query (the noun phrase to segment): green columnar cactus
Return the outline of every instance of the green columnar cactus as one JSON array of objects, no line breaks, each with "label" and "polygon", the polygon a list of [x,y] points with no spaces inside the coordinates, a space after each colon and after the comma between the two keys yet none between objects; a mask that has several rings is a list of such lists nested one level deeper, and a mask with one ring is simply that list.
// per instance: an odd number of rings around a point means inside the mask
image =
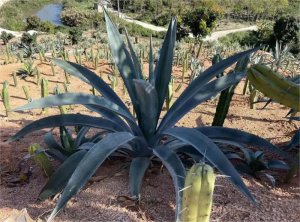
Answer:
[{"label": "green columnar cactus", "polygon": [[256,103],[253,102],[256,102],[259,94],[259,91],[257,90],[253,90],[250,95],[250,109],[252,109],[256,110]]},{"label": "green columnar cactus", "polygon": [[30,146],[28,150],[30,155],[34,157],[33,158],[35,162],[40,168],[45,176],[49,177],[50,178],[54,172],[51,162],[50,162],[45,153],[46,152],[42,152],[36,153],[37,150],[41,148],[41,147],[38,143],[34,143],[34,144]]},{"label": "green columnar cactus", "polygon": [[100,78],[103,79],[103,71],[100,71]]},{"label": "green columnar cactus", "polygon": [[[219,54],[221,53],[218,53],[214,55],[212,59],[212,65],[214,65],[218,63],[223,60],[221,55]],[[222,73],[218,74],[217,77],[218,78],[224,75],[223,71]]]},{"label": "green columnar cactus", "polygon": [[182,207],[183,209],[181,215],[181,222],[209,222],[212,207],[213,193],[215,185],[215,179],[216,177],[214,173],[213,168],[208,165],[206,165],[199,163],[201,164],[195,164],[189,171],[186,177],[185,182],[185,186],[183,192]]},{"label": "green columnar cactus", "polygon": [[166,108],[168,111],[171,107],[173,103],[173,92],[175,77],[171,77],[171,79],[169,83],[168,88],[166,99]]},{"label": "green columnar cactus", "polygon": [[5,80],[3,84],[2,97],[3,103],[5,107],[6,111],[6,115],[8,116],[8,112],[11,110],[9,100],[9,91],[8,93],[9,82]]},{"label": "green columnar cactus", "polygon": [[16,77],[16,73],[17,72],[13,71],[13,78],[15,87],[17,87],[18,83],[17,76]]},{"label": "green columnar cactus", "polygon": [[197,50],[196,58],[199,58],[202,48],[203,44],[203,41],[201,41],[199,45],[198,52]]},{"label": "green columnar cactus", "polygon": [[45,56],[45,51],[43,50],[41,50],[42,56],[45,61],[47,61],[47,60]]},{"label": "green columnar cactus", "polygon": [[64,71],[65,77],[67,84],[70,84],[69,75],[66,71]]},{"label": "green columnar cactus", "polygon": [[99,62],[99,58],[97,55],[94,60],[95,71],[96,69],[97,71]]},{"label": "green columnar cactus", "polygon": [[246,95],[248,91],[249,87],[249,81],[247,77],[246,76],[245,84],[243,90],[243,95]]},{"label": "green columnar cactus", "polygon": [[5,65],[8,65],[9,64],[9,60],[7,55],[5,53]]},{"label": "green columnar cactus", "polygon": [[126,94],[126,88],[125,84],[123,84],[122,95],[125,96]]},{"label": "green columnar cactus", "polygon": [[69,54],[69,52],[67,50],[65,56],[66,56],[66,60],[70,61]]},{"label": "green columnar cactus", "polygon": [[26,86],[22,86],[22,88],[24,92],[25,96],[29,103],[30,101],[31,103],[32,99],[29,95],[29,94],[28,90]]},{"label": "green columnar cactus", "polygon": [[39,51],[39,57],[42,64],[44,61],[43,56],[41,51]]},{"label": "green columnar cactus", "polygon": [[40,86],[41,80],[41,74],[39,69],[37,69],[37,85]]},{"label": "green columnar cactus", "polygon": [[24,63],[24,56],[22,52],[19,52],[19,56],[21,63]]},{"label": "green columnar cactus", "polygon": [[181,82],[175,90],[175,92],[177,92],[181,89],[182,85],[182,84]]},{"label": "green columnar cactus", "polygon": [[9,44],[7,44],[6,47],[6,51],[5,52],[8,58],[9,60],[10,58],[10,56],[11,52],[9,46]]},{"label": "green columnar cactus", "polygon": [[[59,107],[61,114],[67,114],[67,110],[65,105],[61,106],[59,106]],[[61,94],[60,88],[59,87],[55,87],[54,90],[54,94],[56,95]]]},{"label": "green columnar cactus", "polygon": [[113,90],[114,91],[115,91],[116,85],[116,77],[111,75],[108,75],[108,78],[111,82],[111,87]]},{"label": "green columnar cactus", "polygon": [[[68,83],[65,82],[63,83],[65,92],[68,93],[70,92],[70,86],[66,84]],[[74,105],[69,105],[70,109],[73,110],[74,110]]]},{"label": "green columnar cactus", "polygon": [[[46,78],[42,78],[41,83],[41,97],[43,98],[48,96],[49,95],[48,86],[48,80]],[[49,108],[43,108],[44,114],[47,115],[49,114]]]},{"label": "green columnar cactus", "polygon": [[182,84],[184,82],[185,74],[185,62],[183,63],[182,76]]},{"label": "green columnar cactus", "polygon": [[118,84],[118,69],[116,63],[114,63],[114,67],[113,71],[115,79],[115,86],[119,85]]},{"label": "green columnar cactus", "polygon": [[92,94],[96,96],[97,96],[97,91],[93,86],[92,88]]},{"label": "green columnar cactus", "polygon": [[177,55],[176,66],[179,66],[180,56],[179,52],[177,52]]},{"label": "green columnar cactus", "polygon": [[53,76],[57,75],[56,74],[55,67],[53,63],[51,61],[51,68]]}]

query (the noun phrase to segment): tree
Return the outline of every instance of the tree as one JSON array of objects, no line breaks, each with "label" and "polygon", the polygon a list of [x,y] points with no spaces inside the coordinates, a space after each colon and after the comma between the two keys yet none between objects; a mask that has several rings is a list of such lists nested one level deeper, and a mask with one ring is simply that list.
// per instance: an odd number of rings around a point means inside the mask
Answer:
[{"label": "tree", "polygon": [[80,43],[79,42],[82,38],[83,30],[77,27],[75,28],[74,28],[70,30],[69,29],[69,34],[72,44],[72,45],[76,44]]},{"label": "tree", "polygon": [[5,46],[9,41],[10,40],[15,37],[14,36],[14,35],[10,33],[8,33],[4,31],[2,31],[0,37],[0,39],[2,39]]},{"label": "tree", "polygon": [[41,24],[42,23],[40,18],[39,18],[36,16],[31,16],[26,19],[27,24],[26,29],[29,30],[40,30]]},{"label": "tree", "polygon": [[281,18],[276,21],[273,28],[274,32],[274,35],[277,40],[281,41],[282,45],[284,45],[292,43],[296,43],[296,44],[300,42],[299,35],[300,29],[299,24],[296,19],[297,18],[291,17],[287,18]]}]

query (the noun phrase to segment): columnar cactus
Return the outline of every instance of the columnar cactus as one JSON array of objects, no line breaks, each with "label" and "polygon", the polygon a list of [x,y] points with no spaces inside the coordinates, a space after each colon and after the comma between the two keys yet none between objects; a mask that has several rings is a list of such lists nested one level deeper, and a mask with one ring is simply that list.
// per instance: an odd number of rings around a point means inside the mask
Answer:
[{"label": "columnar cactus", "polygon": [[6,115],[8,116],[8,112],[11,110],[9,100],[9,91],[8,93],[9,82],[5,80],[3,84],[2,97],[3,103],[5,107],[6,111]]},{"label": "columnar cactus", "polygon": [[[65,82],[63,83],[65,92],[68,93],[70,92],[70,86],[66,84],[68,83]],[[74,110],[74,105],[69,105],[70,109],[73,110]]]},{"label": "columnar cactus", "polygon": [[[59,107],[61,114],[67,114],[67,110],[65,105],[61,106],[59,106]],[[54,93],[55,95],[60,94],[61,94],[60,88],[59,87],[55,87],[54,89]]]},{"label": "columnar cactus", "polygon": [[13,78],[15,87],[17,87],[18,83],[17,76],[16,77],[16,73],[17,72],[13,71]]},{"label": "columnar cactus", "polygon": [[29,103],[30,101],[31,103],[32,99],[29,95],[29,93],[27,87],[23,85],[22,88],[24,92],[25,96]]},{"label": "columnar cactus", "polygon": [[[42,78],[41,83],[41,97],[43,98],[48,96],[49,95],[48,86],[48,80],[46,78]],[[49,108],[43,108],[44,114],[47,115],[49,114]]]},{"label": "columnar cactus", "polygon": [[54,65],[51,61],[51,68],[53,76],[57,75],[56,74]]},{"label": "columnar cactus", "polygon": [[255,102],[256,102],[258,98],[259,92],[258,90],[253,90],[250,95],[250,109],[254,109],[254,110],[256,109],[256,105]]},{"label": "columnar cactus", "polygon": [[69,75],[66,71],[64,71],[65,77],[67,84],[70,84]]},{"label": "columnar cactus", "polygon": [[42,51],[39,51],[39,57],[42,64],[44,61],[42,53]]},{"label": "columnar cactus", "polygon": [[213,168],[207,165],[200,163],[201,164],[196,164],[191,168],[186,177],[185,182],[185,186],[183,191],[183,195],[181,219],[182,222],[209,222],[212,207],[213,193],[215,185],[215,175],[213,171]]},{"label": "columnar cactus", "polygon": [[39,69],[37,69],[37,85],[40,86],[41,80],[41,75],[39,74],[41,74]]},{"label": "columnar cactus", "polygon": [[171,107],[173,103],[173,92],[175,77],[171,77],[168,87],[168,89],[166,99],[166,107],[168,111]]},{"label": "columnar cactus", "polygon": [[113,90],[114,91],[115,91],[116,85],[116,77],[111,75],[108,75],[108,78],[111,82],[111,87]]}]

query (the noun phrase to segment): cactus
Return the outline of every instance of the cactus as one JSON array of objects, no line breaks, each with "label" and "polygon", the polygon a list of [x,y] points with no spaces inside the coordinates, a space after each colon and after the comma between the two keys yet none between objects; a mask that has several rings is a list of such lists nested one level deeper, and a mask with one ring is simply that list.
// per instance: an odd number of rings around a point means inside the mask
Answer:
[{"label": "cactus", "polygon": [[[234,85],[233,85],[226,89],[222,91],[220,96],[219,101],[217,106],[215,115],[213,121],[212,126],[223,126],[223,124],[227,115],[229,109],[230,103],[232,99],[235,89],[238,83]],[[230,75],[231,73],[240,72],[244,72],[247,68],[248,65],[250,61],[250,57],[248,56],[238,61],[233,71],[232,69],[227,75]]]},{"label": "cactus", "polygon": [[[61,106],[59,106],[59,107],[61,114],[67,114],[67,110],[65,105]],[[55,87],[54,90],[54,94],[56,95],[61,94],[60,88],[59,87]]]},{"label": "cactus", "polygon": [[254,109],[255,111],[256,107],[256,103],[254,102],[256,102],[258,98],[259,92],[258,90],[253,90],[250,95],[250,109]]},{"label": "cactus", "polygon": [[243,95],[246,95],[248,91],[249,87],[249,83],[250,84],[248,79],[246,76],[245,84],[243,90]]},{"label": "cactus", "polygon": [[[48,86],[48,80],[46,78],[42,78],[41,83],[41,97],[44,98],[48,96],[49,95]],[[47,115],[49,114],[49,108],[43,108],[44,114]]]},{"label": "cactus", "polygon": [[183,210],[181,214],[181,221],[188,222],[194,221],[209,222],[211,212],[213,196],[213,193],[215,185],[215,176],[212,166],[201,164],[195,164],[189,171],[186,177],[185,182],[185,187],[183,193],[182,206]]},{"label": "cactus", "polygon": [[97,55],[94,59],[94,65],[96,71],[98,68],[99,61],[99,57]]},{"label": "cactus", "polygon": [[34,157],[33,158],[35,162],[40,168],[45,176],[49,177],[50,178],[54,172],[53,168],[51,163],[44,152],[35,153],[37,150],[41,148],[41,146],[37,143],[32,144],[34,145],[29,146],[29,148],[28,150],[30,155]]},{"label": "cactus", "polygon": [[8,93],[9,82],[5,80],[3,84],[2,97],[3,103],[5,107],[6,111],[6,115],[8,116],[8,112],[11,110],[9,100],[9,91]]},{"label": "cactus", "polygon": [[182,85],[182,84],[181,82],[175,90],[175,92],[177,92],[181,89]]},{"label": "cactus", "polygon": [[44,61],[43,56],[41,51],[39,51],[39,57],[42,64]]},{"label": "cactus", "polygon": [[168,88],[166,99],[166,108],[168,111],[171,107],[173,103],[173,92],[175,77],[171,77],[171,79],[169,83]]},{"label": "cactus", "polygon": [[179,66],[179,61],[180,59],[179,52],[177,52],[176,66]]},{"label": "cactus", "polygon": [[65,70],[64,72],[67,85],[68,84],[70,84],[69,75]]},{"label": "cactus", "polygon": [[17,72],[13,71],[13,78],[15,87],[17,87],[18,83],[17,76],[16,77],[16,73]]},{"label": "cactus", "polygon": [[8,65],[9,63],[9,61],[7,60],[9,60],[7,55],[5,53],[5,65]]},{"label": "cactus", "polygon": [[[214,65],[220,62],[221,60],[222,62],[222,55],[221,57],[220,53],[218,53],[214,55],[212,59],[212,65]],[[218,78],[225,75],[224,74],[223,72],[219,74],[216,76]]]},{"label": "cactus", "polygon": [[139,36],[135,36],[135,42],[136,44],[139,43]]},{"label": "cactus", "polygon": [[[70,86],[66,84],[68,83],[64,82],[63,83],[65,92],[68,93],[70,92]],[[74,110],[74,105],[69,105],[70,109],[73,110]]]},{"label": "cactus", "polygon": [[103,79],[103,71],[100,71],[100,78]]},{"label": "cactus", "polygon": [[122,95],[125,96],[126,94],[126,88],[125,84],[123,84]]},{"label": "cactus", "polygon": [[97,90],[93,87],[92,86],[92,91],[93,95],[97,96]]},{"label": "cactus", "polygon": [[[182,84],[184,82],[185,74],[185,67],[183,65],[182,74]],[[185,64],[185,63],[184,62],[184,64]]]},{"label": "cactus", "polygon": [[41,79],[39,78],[41,78],[41,74],[39,69],[37,69],[37,85],[40,86]]},{"label": "cactus", "polygon": [[32,99],[29,95],[29,94],[28,90],[26,86],[22,86],[25,96],[29,103],[30,102],[32,101]]},{"label": "cactus", "polygon": [[197,50],[196,58],[199,58],[202,48],[203,44],[203,41],[201,41],[199,45],[198,52]]},{"label": "cactus", "polygon": [[51,68],[53,76],[55,76],[56,75],[55,68],[54,64],[51,62]]},{"label": "cactus", "polygon": [[296,111],[300,111],[300,99],[299,101],[300,93],[300,86],[285,78],[276,72],[263,65],[257,64],[249,68],[247,72],[247,76],[250,82],[254,88],[258,90],[271,99],[276,101],[286,106],[291,108]]},{"label": "cactus", "polygon": [[111,75],[108,75],[108,78],[111,82],[111,87],[113,90],[114,91],[115,91],[116,85],[116,77]]}]

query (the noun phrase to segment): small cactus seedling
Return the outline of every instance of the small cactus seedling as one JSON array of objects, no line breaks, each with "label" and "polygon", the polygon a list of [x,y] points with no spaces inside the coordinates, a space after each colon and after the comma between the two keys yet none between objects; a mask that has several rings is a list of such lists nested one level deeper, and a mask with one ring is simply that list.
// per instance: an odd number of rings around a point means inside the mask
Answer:
[{"label": "small cactus seedling", "polygon": [[17,72],[13,71],[13,78],[15,87],[17,87],[18,83],[17,76],[16,77],[16,73]]},{"label": "small cactus seedling", "polygon": [[258,90],[253,90],[250,95],[250,109],[254,109],[255,111],[256,107],[256,103],[254,102],[256,102],[258,98],[259,92]]},{"label": "small cactus seedling", "polygon": [[29,150],[28,150],[31,156],[33,156],[33,158],[38,166],[39,166],[42,171],[44,175],[50,178],[54,172],[53,168],[51,163],[44,152],[37,152],[41,147],[38,143],[34,143],[33,145],[29,147]]},{"label": "small cactus seedling", "polygon": [[[65,105],[61,106],[59,106],[59,107],[61,114],[67,114],[67,110]],[[54,90],[54,94],[56,95],[61,94],[60,88],[59,87],[55,87]]]},{"label": "small cactus seedling", "polygon": [[42,51],[39,52],[39,57],[42,64],[44,61]]},{"label": "small cactus seedling", "polygon": [[207,165],[200,163],[194,165],[190,170],[187,175],[185,181],[185,186],[183,192],[183,197],[182,206],[183,210],[181,214],[181,221],[186,222],[209,222],[211,212],[213,196],[213,193],[215,185],[215,175],[213,171],[213,168]]},{"label": "small cactus seedling", "polygon": [[118,83],[118,69],[116,63],[114,63],[114,70],[113,70],[116,83],[115,84],[117,87]]},{"label": "small cactus seedling", "polygon": [[11,110],[9,100],[9,93],[8,91],[9,83],[8,81],[4,81],[3,85],[2,96],[3,103],[5,107],[6,111],[6,115],[8,116],[8,112]]},{"label": "small cactus seedling", "polygon": [[37,69],[37,85],[40,86],[41,80],[41,74],[39,69]]},{"label": "small cactus seedling", "polygon": [[29,93],[27,87],[23,85],[22,88],[24,92],[25,96],[29,103],[30,101],[31,103],[32,99],[29,95]]},{"label": "small cactus seedling", "polygon": [[103,71],[100,71],[100,78],[103,79]]},{"label": "small cactus seedling", "polygon": [[246,76],[245,84],[243,90],[243,95],[246,95],[248,91],[249,87],[249,83],[250,84],[248,79]]},{"label": "small cactus seedling", "polygon": [[116,81],[117,78],[114,76],[110,75],[108,75],[108,78],[111,82],[111,87],[113,90],[114,91],[115,91],[117,79]]},{"label": "small cactus seedling", "polygon": [[69,84],[70,84],[69,75],[66,71],[64,71],[65,75],[66,83]]},{"label": "small cactus seedling", "polygon": [[93,87],[92,86],[92,91],[93,95],[97,96],[97,90]]},{"label": "small cactus seedling", "polygon": [[[70,92],[70,86],[66,84],[68,83],[65,82],[63,83],[65,92],[68,93]],[[69,105],[70,109],[73,110],[74,110],[74,105]]]},{"label": "small cactus seedling", "polygon": [[[41,83],[41,97],[43,98],[48,96],[49,95],[48,86],[48,80],[46,78],[42,78]],[[49,112],[49,108],[43,108],[44,113],[46,116]]]},{"label": "small cactus seedling", "polygon": [[57,75],[56,74],[54,65],[51,61],[51,68],[53,76]]},{"label": "small cactus seedling", "polygon": [[168,111],[171,107],[173,103],[173,92],[175,77],[171,77],[171,79],[169,83],[168,88],[166,99],[166,107]]},{"label": "small cactus seedling", "polygon": [[177,92],[181,89],[182,85],[182,84],[181,82],[175,90],[175,92]]}]

